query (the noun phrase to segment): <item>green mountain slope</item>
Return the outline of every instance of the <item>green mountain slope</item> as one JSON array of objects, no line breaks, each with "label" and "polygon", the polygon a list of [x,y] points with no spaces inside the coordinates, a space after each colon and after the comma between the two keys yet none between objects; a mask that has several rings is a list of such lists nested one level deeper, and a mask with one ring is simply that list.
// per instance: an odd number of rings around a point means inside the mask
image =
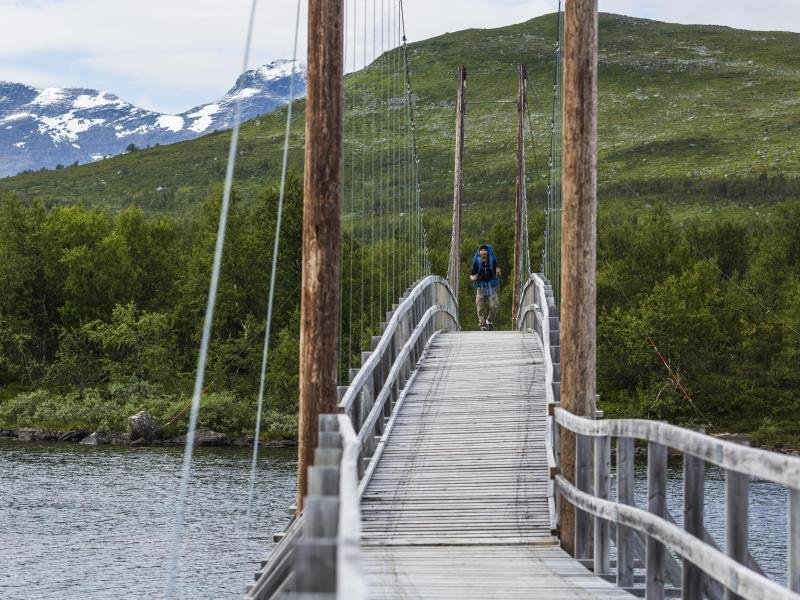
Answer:
[{"label": "green mountain slope", "polygon": [[[770,174],[795,178],[800,171],[797,137],[800,129],[800,34],[744,31],[722,27],[677,25],[602,13],[600,17],[600,56],[599,179],[602,191],[626,194],[653,187],[642,181],[662,180],[673,186],[685,180],[714,180]],[[516,64],[527,63],[531,84],[531,116],[537,164],[529,164],[533,183],[546,165],[554,67],[555,14],[508,27],[451,33],[408,46],[423,183],[423,200],[427,206],[446,206],[451,195],[452,141],[456,68],[463,63],[468,69],[466,186],[467,201],[506,198],[513,193],[515,110],[513,102],[516,92]],[[148,208],[176,211],[191,205],[224,175],[230,132],[219,132],[193,141],[139,151],[90,165],[0,179],[0,191],[12,190],[25,199],[40,198],[48,202],[83,202],[92,205],[119,206],[138,204]],[[389,168],[407,141],[400,127],[404,110],[400,52],[385,53],[368,68],[347,77],[348,114],[346,148],[357,168],[357,179],[372,180],[373,171]],[[236,180],[244,189],[278,174],[285,112],[281,110],[243,125]],[[290,155],[293,167],[301,169],[305,102],[296,103]],[[366,160],[365,173],[361,172],[363,150],[381,152],[376,166]]]}]

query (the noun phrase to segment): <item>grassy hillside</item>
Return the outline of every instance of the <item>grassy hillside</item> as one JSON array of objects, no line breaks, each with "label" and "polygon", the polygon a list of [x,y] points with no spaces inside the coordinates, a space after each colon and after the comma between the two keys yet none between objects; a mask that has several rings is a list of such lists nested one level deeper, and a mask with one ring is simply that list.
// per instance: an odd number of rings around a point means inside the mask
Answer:
[{"label": "grassy hillside", "polygon": [[[800,160],[796,149],[800,112],[800,35],[669,24],[601,14],[598,249],[598,389],[607,415],[641,416],[708,428],[752,432],[759,443],[800,447]],[[165,421],[185,406],[196,352],[230,133],[222,132],[179,144],[147,149],[93,164],[0,179],[0,428],[30,425],[49,427],[112,427],[143,406]],[[556,20],[554,14],[502,29],[461,31],[411,45],[410,57],[428,241],[434,273],[445,273],[450,240],[455,76],[460,63],[468,67],[465,175],[466,191],[461,252],[465,264],[480,241],[492,241],[509,284],[513,237],[516,65],[524,61],[529,69],[533,137],[529,149],[531,260],[536,268],[541,251]],[[342,276],[344,374],[368,347],[376,323],[410,279],[413,249],[379,239],[404,223],[392,185],[405,146],[403,84],[398,51],[347,78],[345,230]],[[281,110],[244,124],[240,142],[237,179],[208,378],[214,385],[206,425],[238,434],[252,426],[252,389],[259,372],[266,262],[270,258],[285,112]],[[280,433],[293,432],[296,398],[299,257],[302,189],[300,178],[290,178],[278,322],[274,329],[275,362],[270,371],[268,428]],[[293,175],[302,169],[304,101],[296,104],[290,158]],[[462,326],[476,327],[469,281],[461,277]],[[509,327],[511,289],[502,290],[499,328]],[[659,355],[680,378],[688,398],[676,387]],[[371,214],[368,199],[383,209]],[[376,215],[381,234],[372,238]]]},{"label": "grassy hillside", "polygon": [[[600,57],[599,178],[602,196],[634,196],[651,191],[655,180],[662,190],[708,191],[710,195],[725,195],[725,179],[783,174],[791,180],[800,172],[797,138],[800,127],[800,34],[744,31],[722,27],[675,25],[602,13],[600,17]],[[468,201],[508,198],[513,192],[515,104],[494,102],[515,100],[517,63],[527,63],[530,77],[531,113],[538,164],[529,164],[533,184],[547,161],[556,16],[548,15],[509,27],[452,33],[410,45],[411,79],[414,93],[425,205],[446,206],[451,193],[452,141],[456,68],[463,63],[468,69],[466,184]],[[187,142],[139,151],[90,165],[0,179],[0,191],[15,191],[24,199],[40,198],[48,203],[80,202],[97,206],[141,205],[147,208],[179,212],[191,205],[224,175],[230,132],[220,132]],[[362,150],[380,150],[391,164],[406,135],[398,128],[403,116],[401,63],[397,52],[384,54],[366,69],[348,77],[347,151],[360,170]],[[281,110],[244,125],[237,165],[237,182],[245,189],[278,174],[285,111]],[[291,147],[292,166],[301,169],[305,102],[297,102]],[[372,179],[372,166],[367,164],[366,180]]]}]

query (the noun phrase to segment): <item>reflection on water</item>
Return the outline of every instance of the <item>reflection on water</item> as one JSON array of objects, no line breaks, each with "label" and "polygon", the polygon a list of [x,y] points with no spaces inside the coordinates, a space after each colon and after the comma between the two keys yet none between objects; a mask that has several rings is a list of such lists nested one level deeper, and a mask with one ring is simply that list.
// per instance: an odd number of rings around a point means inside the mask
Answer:
[{"label": "reflection on water", "polygon": [[[787,546],[787,492],[783,486],[762,480],[752,480],[750,484],[749,511],[750,552],[769,578],[785,585]],[[720,467],[706,465],[704,514],[706,528],[722,550],[725,551],[725,485],[724,472]],[[682,461],[678,456],[669,459],[667,497],[669,511],[679,525],[683,526],[683,494]],[[646,460],[636,464],[635,498],[637,507],[647,509],[647,485]],[[612,490],[612,498],[616,498],[616,491]]]},{"label": "reflection on water", "polygon": [[[95,599],[163,597],[183,448],[90,447],[71,444],[32,444],[0,439],[0,598],[6,600],[38,597]],[[288,519],[288,506],[294,502],[296,458],[293,451],[266,450],[260,456],[256,497],[252,522],[258,525],[248,531],[245,518],[251,449],[207,449],[197,448],[186,510],[185,540],[179,565],[178,598],[239,598],[271,546],[273,533],[283,529]]]},{"label": "reflection on water", "polygon": [[[17,600],[39,597],[66,599],[163,598],[182,452],[180,448],[91,447],[69,444],[32,444],[0,439],[0,599]],[[265,451],[260,458],[258,490],[253,522],[259,524],[247,532],[245,518],[250,458],[249,449],[199,449],[196,453],[186,513],[185,540],[180,562],[178,598],[239,598],[272,544],[272,534],[284,528],[294,499],[296,459],[293,451]],[[786,568],[786,490],[779,485],[755,480],[750,486],[750,526],[751,552],[770,578],[784,583]],[[706,468],[706,526],[724,550],[724,476],[720,468]],[[680,460],[669,460],[668,507],[678,522],[682,524],[682,480]],[[636,500],[638,507],[646,507],[646,465],[637,463]]]}]

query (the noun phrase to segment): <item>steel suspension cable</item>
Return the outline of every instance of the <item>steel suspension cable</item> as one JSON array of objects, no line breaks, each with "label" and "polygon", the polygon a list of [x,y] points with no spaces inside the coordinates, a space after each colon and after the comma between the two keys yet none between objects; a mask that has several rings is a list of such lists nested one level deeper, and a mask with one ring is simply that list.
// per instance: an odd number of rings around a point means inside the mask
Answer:
[{"label": "steel suspension cable", "polygon": [[[349,256],[349,275],[348,279],[349,289],[348,318],[348,371],[353,368],[353,305],[354,261],[355,247],[354,249],[355,233],[354,229],[356,220],[354,217],[355,213],[355,137],[354,100],[351,94],[350,105],[350,129],[351,133],[350,144],[350,219],[352,224],[351,228]],[[353,16],[352,71],[356,72],[356,21],[357,15],[356,0],[353,0]]]},{"label": "steel suspension cable", "polygon": [[[171,600],[174,596],[176,585],[178,554],[182,541],[185,506],[192,460],[201,396],[203,387],[218,287],[236,158],[241,118],[241,96],[236,102],[234,125],[232,133],[227,165],[210,281],[197,365],[181,473],[171,548],[168,565],[167,584],[165,594],[166,600]],[[248,67],[257,0],[252,0],[243,59],[242,73],[246,72]]]},{"label": "steel suspension cable", "polygon": [[258,393],[255,433],[248,491],[247,516],[246,522],[249,524],[254,494],[256,467],[258,453],[265,385],[268,362],[269,348],[277,271],[277,265],[280,243],[287,171],[289,139],[291,128],[295,73],[299,32],[301,0],[297,0],[293,50],[292,59],[292,68],[289,81],[289,89],[279,192],[269,289],[267,315]]}]

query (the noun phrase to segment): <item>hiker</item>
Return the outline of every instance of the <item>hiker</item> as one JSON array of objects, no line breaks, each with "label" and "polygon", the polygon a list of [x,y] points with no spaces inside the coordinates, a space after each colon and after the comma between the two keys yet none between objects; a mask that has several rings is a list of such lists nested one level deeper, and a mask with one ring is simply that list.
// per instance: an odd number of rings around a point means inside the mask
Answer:
[{"label": "hiker", "polygon": [[498,290],[500,280],[501,270],[498,266],[492,247],[486,244],[481,244],[473,259],[470,278],[476,290],[476,304],[480,329],[482,331],[493,330],[499,303]]}]

